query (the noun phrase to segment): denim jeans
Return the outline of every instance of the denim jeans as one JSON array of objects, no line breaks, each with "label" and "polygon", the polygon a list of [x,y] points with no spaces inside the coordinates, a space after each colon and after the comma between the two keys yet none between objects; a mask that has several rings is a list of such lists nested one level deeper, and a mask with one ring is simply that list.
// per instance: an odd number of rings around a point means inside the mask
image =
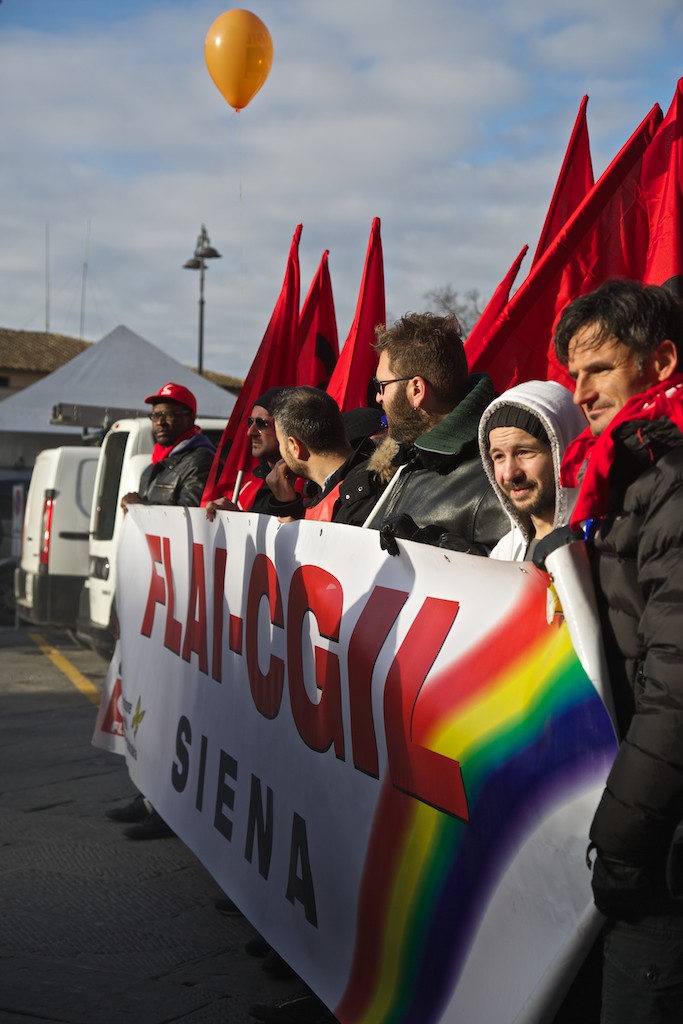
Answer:
[{"label": "denim jeans", "polygon": [[601,1024],[680,1024],[683,1020],[683,916],[652,916],[635,923],[620,921],[609,921],[604,931],[604,957]]}]

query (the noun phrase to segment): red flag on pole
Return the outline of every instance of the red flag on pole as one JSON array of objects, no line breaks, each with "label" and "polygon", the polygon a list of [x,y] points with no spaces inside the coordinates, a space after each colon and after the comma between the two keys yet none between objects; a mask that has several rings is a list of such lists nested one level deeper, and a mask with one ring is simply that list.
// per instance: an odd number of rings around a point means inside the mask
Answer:
[{"label": "red flag on pole", "polygon": [[386,317],[383,260],[379,218],[373,218],[365,264],[354,321],[344,345],[327,389],[343,411],[368,405],[368,391],[377,366],[377,358],[374,348],[376,326],[385,324]]},{"label": "red flag on pole", "polygon": [[326,389],[339,355],[338,335],[333,295],[328,263],[329,249],[323,253],[318,270],[312,282],[302,308],[299,323],[299,351],[296,381],[298,385],[308,385]]},{"label": "red flag on pole", "polygon": [[586,116],[588,96],[584,95],[581,103],[546,217],[532,263],[533,267],[593,187],[594,181]]},{"label": "red flag on pole", "polygon": [[[580,106],[531,266],[534,266],[594,185],[594,181],[586,117],[588,96],[583,96]],[[509,299],[511,290],[529,246],[525,246],[498,287],[468,336],[467,347],[474,351],[503,310]]]},{"label": "red flag on pole", "polygon": [[218,447],[202,499],[202,505],[220,496],[232,497],[234,485],[240,471],[249,469],[253,465],[244,421],[256,399],[271,387],[296,384],[300,290],[298,247],[303,225],[298,225],[294,233],[288,258],[282,289],[261,343],[238,397]]},{"label": "red flag on pole", "polygon": [[467,338],[465,347],[468,354],[470,349],[474,350],[486,335],[502,312],[509,300],[510,292],[519,271],[522,262],[528,250],[528,245],[524,245],[505,276],[494,292],[491,298],[475,323]]},{"label": "red flag on pole", "polygon": [[571,387],[566,369],[557,362],[552,345],[553,328],[557,317],[567,303],[577,296],[590,291],[609,278],[617,276],[640,278],[643,272],[648,236],[646,212],[640,198],[640,177],[643,157],[662,119],[660,107],[655,105],[538,261],[488,333],[468,354],[470,370],[490,372],[498,392],[530,379],[553,379]]},{"label": "red flag on pole", "polygon": [[642,189],[649,220],[649,243],[643,279],[648,284],[665,285],[683,297],[683,77],[678,83],[671,106],[643,160],[642,171]]}]

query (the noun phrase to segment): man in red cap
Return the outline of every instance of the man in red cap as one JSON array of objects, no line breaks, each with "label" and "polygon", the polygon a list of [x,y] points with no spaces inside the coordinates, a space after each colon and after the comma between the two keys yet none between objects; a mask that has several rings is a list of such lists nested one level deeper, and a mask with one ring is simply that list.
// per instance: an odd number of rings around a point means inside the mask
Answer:
[{"label": "man in red cap", "polygon": [[214,446],[207,436],[195,425],[196,399],[192,392],[184,386],[170,382],[164,385],[157,393],[146,398],[145,402],[153,406],[150,416],[155,444],[150,465],[142,474],[139,491],[126,494],[120,501],[125,511],[129,504],[139,503],[182,506],[199,506],[204,488],[215,452]]},{"label": "man in red cap", "polygon": [[[194,394],[185,386],[169,382],[155,394],[147,397],[144,401],[153,407],[150,416],[155,444],[150,465],[142,473],[139,492],[131,492],[122,497],[121,504],[125,512],[129,505],[140,503],[151,505],[199,506],[216,449],[208,437],[195,425],[196,401]],[[155,839],[173,836],[173,832],[144,796],[139,794],[129,805],[106,811],[107,816],[113,820],[127,824],[124,834],[131,839]]]}]

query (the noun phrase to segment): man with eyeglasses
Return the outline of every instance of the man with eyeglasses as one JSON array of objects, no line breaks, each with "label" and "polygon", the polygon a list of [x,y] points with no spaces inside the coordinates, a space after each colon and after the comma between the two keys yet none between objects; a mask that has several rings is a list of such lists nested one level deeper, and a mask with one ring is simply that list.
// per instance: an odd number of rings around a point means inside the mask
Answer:
[{"label": "man with eyeglasses", "polygon": [[139,503],[184,506],[199,506],[204,488],[216,449],[209,438],[195,425],[196,401],[194,394],[186,387],[171,382],[164,385],[157,393],[146,398],[145,402],[153,406],[150,416],[155,444],[151,463],[142,474],[139,491],[126,494],[120,501],[125,512],[128,505]]},{"label": "man with eyeglasses", "polygon": [[345,492],[352,496],[358,488],[372,483],[373,477],[393,475],[367,525],[380,530],[382,546],[392,554],[400,553],[395,539],[412,540],[486,556],[510,526],[482,467],[478,447],[478,428],[481,415],[496,396],[491,379],[485,374],[469,375],[460,325],[455,316],[408,313],[390,327],[378,328],[376,345],[378,364],[375,381],[377,400],[387,418],[389,441],[381,445],[365,466],[353,471],[346,479]]},{"label": "man with eyeglasses", "polygon": [[[194,394],[182,385],[168,382],[156,394],[146,397],[145,402],[153,407],[150,416],[155,444],[150,465],[142,472],[139,491],[126,494],[120,501],[125,513],[129,505],[142,503],[148,505],[199,506],[215,452],[214,445],[195,423],[196,401]],[[126,824],[124,835],[135,840],[147,840],[171,837],[174,833],[141,792],[130,804],[104,812],[110,819]]]}]

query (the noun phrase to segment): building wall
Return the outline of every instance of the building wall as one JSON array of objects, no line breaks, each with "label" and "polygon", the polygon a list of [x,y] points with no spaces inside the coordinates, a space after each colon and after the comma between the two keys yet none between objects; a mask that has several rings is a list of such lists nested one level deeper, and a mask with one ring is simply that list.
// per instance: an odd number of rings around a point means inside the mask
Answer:
[{"label": "building wall", "polygon": [[0,367],[0,401],[22,390],[26,387],[40,380],[46,374],[38,371],[25,371],[10,369],[4,369]]}]

